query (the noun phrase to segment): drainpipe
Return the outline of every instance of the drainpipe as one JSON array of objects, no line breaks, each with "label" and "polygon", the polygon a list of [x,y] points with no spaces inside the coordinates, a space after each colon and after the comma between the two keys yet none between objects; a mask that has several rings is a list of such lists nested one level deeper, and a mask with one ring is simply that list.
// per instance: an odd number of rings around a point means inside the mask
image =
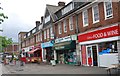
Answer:
[{"label": "drainpipe", "polygon": [[77,60],[77,64],[75,64],[79,66],[81,64],[80,59],[80,50],[78,40],[78,34],[79,32],[78,21],[79,23],[78,18],[78,14],[75,14],[76,18],[76,28],[75,32],[77,36],[76,45],[76,50]]}]

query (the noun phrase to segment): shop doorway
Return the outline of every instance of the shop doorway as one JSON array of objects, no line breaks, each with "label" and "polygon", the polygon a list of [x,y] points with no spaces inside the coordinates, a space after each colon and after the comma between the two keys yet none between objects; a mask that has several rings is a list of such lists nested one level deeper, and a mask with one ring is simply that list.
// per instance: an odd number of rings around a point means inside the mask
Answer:
[{"label": "shop doorway", "polygon": [[87,56],[87,65],[90,66],[98,66],[98,45],[90,45],[86,47],[88,49],[86,50]]}]

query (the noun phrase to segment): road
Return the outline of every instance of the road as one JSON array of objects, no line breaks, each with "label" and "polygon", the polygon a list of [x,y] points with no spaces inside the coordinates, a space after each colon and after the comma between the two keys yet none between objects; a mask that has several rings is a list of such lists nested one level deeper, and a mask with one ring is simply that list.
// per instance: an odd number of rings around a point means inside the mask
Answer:
[{"label": "road", "polygon": [[79,66],[67,65],[63,64],[65,65],[58,65],[54,66],[45,64],[25,64],[25,66],[11,65],[6,65],[4,66],[3,64],[3,74],[107,74],[106,70],[104,69],[106,68],[91,67]]}]

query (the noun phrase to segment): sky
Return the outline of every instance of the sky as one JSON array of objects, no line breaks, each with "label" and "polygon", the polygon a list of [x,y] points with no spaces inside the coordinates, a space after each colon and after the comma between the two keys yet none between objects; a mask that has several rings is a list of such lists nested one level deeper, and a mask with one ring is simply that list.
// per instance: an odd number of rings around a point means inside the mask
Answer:
[{"label": "sky", "polygon": [[66,4],[70,2],[71,1],[73,0],[1,0],[0,0],[0,4],[1,2],[0,6],[4,7],[3,8],[2,12],[6,13],[4,14],[8,16],[8,19],[4,19],[6,20],[1,24],[0,25],[0,30],[2,27],[3,31],[4,32],[0,33],[0,35],[5,36],[9,37],[7,38],[13,38],[11,39],[15,42],[18,42],[18,33],[22,31],[23,33],[23,31],[26,32],[24,31],[28,32],[29,31],[36,26],[35,23],[35,21],[39,21],[41,20],[41,16],[43,16],[45,12],[46,4],[54,5],[58,5],[58,3],[59,1],[63,1],[67,3]]}]

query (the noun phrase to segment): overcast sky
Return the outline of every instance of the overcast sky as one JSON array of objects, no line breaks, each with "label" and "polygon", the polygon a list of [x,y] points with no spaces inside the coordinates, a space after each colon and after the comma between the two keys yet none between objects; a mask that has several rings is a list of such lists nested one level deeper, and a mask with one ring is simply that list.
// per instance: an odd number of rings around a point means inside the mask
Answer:
[{"label": "overcast sky", "polygon": [[0,1],[1,5],[0,6],[1,6],[5,9],[3,11],[8,17],[9,18],[5,20],[3,24],[2,22],[2,25],[0,24],[0,28],[2,26],[3,32],[2,35],[5,36],[6,36],[13,39],[13,41],[17,42],[18,40],[18,33],[21,31],[28,31],[32,29],[34,26],[35,28],[35,23],[36,19],[37,21],[39,20],[40,22],[41,16],[43,16],[44,15],[46,4],[57,5],[58,5],[58,3],[59,1],[63,1],[67,3],[66,4],[71,1],[73,0],[1,0]]}]

